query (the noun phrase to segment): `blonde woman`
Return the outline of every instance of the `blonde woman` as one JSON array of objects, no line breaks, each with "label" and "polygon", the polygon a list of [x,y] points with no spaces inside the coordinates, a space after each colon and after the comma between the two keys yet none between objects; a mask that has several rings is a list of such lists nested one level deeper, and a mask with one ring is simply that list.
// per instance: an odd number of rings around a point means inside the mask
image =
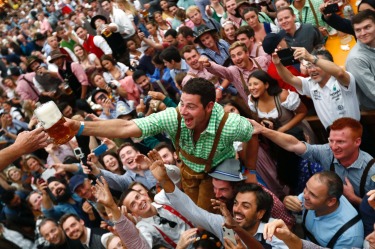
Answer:
[{"label": "blonde woman", "polygon": [[100,61],[98,57],[94,54],[92,53],[88,54],[86,50],[79,44],[75,44],[73,48],[73,51],[74,53],[77,57],[79,61],[79,62],[84,69],[87,75],[90,76],[95,70],[100,71],[102,70],[102,66]]},{"label": "blonde woman", "polygon": [[132,4],[131,4],[126,0],[116,0],[117,5],[119,9],[123,10],[128,17],[132,23],[135,30],[137,30],[137,27],[136,22],[138,22],[138,12]]}]

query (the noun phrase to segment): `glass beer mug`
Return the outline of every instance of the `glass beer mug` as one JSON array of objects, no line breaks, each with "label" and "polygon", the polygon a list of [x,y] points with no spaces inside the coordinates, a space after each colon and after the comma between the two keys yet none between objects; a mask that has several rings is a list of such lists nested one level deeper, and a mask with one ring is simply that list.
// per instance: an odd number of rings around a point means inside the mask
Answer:
[{"label": "glass beer mug", "polygon": [[54,143],[59,145],[64,144],[71,140],[75,135],[69,127],[64,126],[65,121],[66,121],[62,114],[55,103],[52,100],[41,105],[35,109],[34,114],[44,129],[53,140]]}]

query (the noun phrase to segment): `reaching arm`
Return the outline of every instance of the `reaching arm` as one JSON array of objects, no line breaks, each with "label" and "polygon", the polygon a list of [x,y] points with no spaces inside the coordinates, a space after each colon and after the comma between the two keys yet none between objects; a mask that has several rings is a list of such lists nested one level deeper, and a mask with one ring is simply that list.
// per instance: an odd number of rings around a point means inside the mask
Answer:
[{"label": "reaching arm", "polygon": [[20,133],[14,143],[10,146],[0,151],[0,170],[2,170],[22,155],[30,153],[40,148],[47,146],[47,142],[48,136],[43,130],[43,128],[39,128],[32,131],[27,131]]},{"label": "reaching arm", "polygon": [[276,68],[278,73],[283,81],[291,85],[297,89],[297,90],[302,91],[302,80],[292,74],[285,66],[283,66],[276,52],[272,54],[272,60]]},{"label": "reaching arm", "polygon": [[[139,137],[142,135],[142,131],[139,128],[133,121],[129,121],[117,119],[112,120],[94,121],[88,121],[84,122],[84,126],[82,134],[88,136],[97,136],[111,138],[118,138]],[[74,120],[66,119],[68,121],[64,125],[70,128],[75,134],[79,131],[81,124],[79,121]]]},{"label": "reaching arm", "polygon": [[302,249],[302,240],[290,231],[286,225],[283,220],[278,219],[266,224],[264,230],[263,235],[264,239],[269,240],[271,241],[273,236],[275,236],[281,240],[284,241],[288,248],[295,249]]},{"label": "reaching arm", "polygon": [[303,59],[311,63],[312,65],[315,61],[315,66],[319,67],[320,68],[337,79],[342,86],[348,87],[350,83],[350,76],[344,69],[332,62],[326,59],[322,59],[321,57],[317,57],[319,59],[317,60],[316,61],[316,57],[312,55],[304,48],[302,47],[293,47],[291,48],[295,49],[294,56],[297,59]]},{"label": "reaching arm", "polygon": [[295,138],[294,136],[277,131],[272,130],[265,127],[253,120],[250,120],[250,121],[254,128],[254,133],[252,134],[261,134],[266,137],[279,146],[288,151],[293,152],[299,155],[305,153],[306,151],[306,145],[300,141]]}]

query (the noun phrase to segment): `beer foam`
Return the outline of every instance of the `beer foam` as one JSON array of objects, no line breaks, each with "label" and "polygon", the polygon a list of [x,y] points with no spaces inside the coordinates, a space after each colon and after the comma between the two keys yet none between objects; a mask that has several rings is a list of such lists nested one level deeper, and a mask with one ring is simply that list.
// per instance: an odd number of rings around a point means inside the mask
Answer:
[{"label": "beer foam", "polygon": [[52,101],[50,101],[43,104],[34,111],[34,113],[44,128],[44,129],[48,129],[52,127],[55,124],[62,118],[62,114],[55,103]]}]

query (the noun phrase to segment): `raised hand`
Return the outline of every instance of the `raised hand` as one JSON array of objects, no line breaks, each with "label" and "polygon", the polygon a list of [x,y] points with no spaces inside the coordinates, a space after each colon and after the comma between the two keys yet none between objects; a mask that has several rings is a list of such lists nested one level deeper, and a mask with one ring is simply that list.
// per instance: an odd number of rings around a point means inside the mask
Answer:
[{"label": "raised hand", "polygon": [[99,181],[96,181],[96,185],[92,187],[93,193],[98,203],[100,203],[107,207],[111,207],[116,206],[116,205],[112,196],[112,194],[111,194],[107,183],[103,176],[101,176]]},{"label": "raised hand", "polygon": [[149,159],[153,162],[157,161],[160,160],[158,161],[163,161],[161,156],[160,155],[157,150],[154,149],[150,151],[149,150],[148,155],[147,153]]},{"label": "raised hand", "polygon": [[224,203],[220,201],[215,199],[211,199],[211,203],[214,209],[219,210],[222,214],[224,216],[225,220],[224,226],[231,229],[237,226],[238,226],[238,224],[233,218],[231,214]]},{"label": "raised hand", "polygon": [[158,161],[153,162],[151,166],[150,165],[150,169],[153,175],[158,181],[158,182],[163,183],[167,181],[170,181],[169,177],[167,174],[166,169],[164,165],[163,161],[158,160]]},{"label": "raised hand", "polygon": [[150,166],[151,166],[152,162],[148,157],[142,154],[140,154],[136,156],[134,160],[135,160],[135,161],[138,165],[138,169],[141,170],[149,170]]},{"label": "raised hand", "polygon": [[281,240],[284,240],[282,241],[289,239],[291,235],[291,233],[287,226],[286,225],[283,220],[279,219],[275,220],[266,224],[263,231],[263,236],[265,240],[267,240],[272,241],[272,237],[275,236]]}]

